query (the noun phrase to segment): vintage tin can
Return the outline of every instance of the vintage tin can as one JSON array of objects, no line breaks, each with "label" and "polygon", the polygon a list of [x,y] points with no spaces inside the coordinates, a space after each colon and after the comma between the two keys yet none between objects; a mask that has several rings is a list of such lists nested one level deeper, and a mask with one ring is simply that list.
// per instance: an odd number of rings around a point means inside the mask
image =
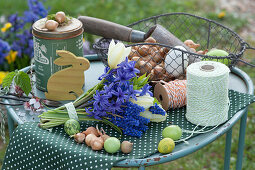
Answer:
[{"label": "vintage tin can", "polygon": [[69,66],[59,66],[54,64],[53,61],[59,57],[56,53],[56,50],[66,50],[71,52],[77,56],[83,56],[83,32],[82,23],[77,19],[73,18],[69,20],[69,22],[64,25],[59,27],[54,31],[48,31],[44,26],[47,19],[43,18],[35,22],[32,27],[33,28],[32,33],[33,33],[34,47],[35,70],[36,78],[36,87],[40,90],[47,91],[47,82],[51,75],[60,70]]}]

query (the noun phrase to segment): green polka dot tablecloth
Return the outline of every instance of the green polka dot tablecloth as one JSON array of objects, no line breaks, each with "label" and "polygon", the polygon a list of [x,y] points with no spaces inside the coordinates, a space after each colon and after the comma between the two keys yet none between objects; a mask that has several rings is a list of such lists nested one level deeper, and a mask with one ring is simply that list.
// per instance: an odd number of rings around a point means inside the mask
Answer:
[{"label": "green polka dot tablecloth", "polygon": [[[150,129],[144,134],[142,138],[137,138],[125,136],[122,137],[121,141],[125,140],[132,141],[134,145],[133,151],[129,154],[123,154],[119,152],[115,154],[107,154],[104,150],[98,151],[94,151],[85,144],[77,144],[73,139],[68,137],[65,133],[62,126],[54,128],[50,131],[41,129],[37,126],[37,123],[26,123],[17,127],[10,141],[5,157],[3,165],[3,169],[61,169],[111,169],[115,162],[125,159],[144,158],[156,152],[158,143],[162,138],[161,133],[165,127],[171,124],[177,124],[182,128],[188,130],[192,130],[196,125],[189,123],[185,117],[186,107],[168,111],[168,117],[166,121],[159,123],[150,123]],[[245,94],[230,90],[229,93],[230,102],[229,117],[230,118],[239,110],[245,107],[255,101],[255,97],[252,95]],[[82,131],[83,130],[92,125],[93,127],[97,123],[99,127],[103,127],[108,135],[119,137],[118,133],[110,127],[97,122],[83,122],[81,124]],[[186,137],[191,134],[183,133],[182,138]],[[208,128],[204,129],[208,131]]]}]

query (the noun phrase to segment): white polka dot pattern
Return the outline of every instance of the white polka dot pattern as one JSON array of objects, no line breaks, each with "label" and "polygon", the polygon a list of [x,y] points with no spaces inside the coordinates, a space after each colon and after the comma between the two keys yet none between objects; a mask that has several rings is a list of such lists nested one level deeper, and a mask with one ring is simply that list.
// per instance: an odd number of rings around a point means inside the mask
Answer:
[{"label": "white polka dot pattern", "polygon": [[[162,139],[161,132],[165,127],[171,124],[178,124],[182,129],[191,130],[196,126],[188,122],[185,117],[186,107],[182,108],[168,111],[168,116],[166,121],[159,123],[151,123],[148,131],[144,134],[142,138],[136,138],[125,136],[122,137],[121,141],[126,140],[132,141],[134,145],[133,151],[129,154],[125,154],[118,152],[115,154],[109,154],[104,151],[94,151],[92,150],[84,144],[78,144],[63,131],[63,126],[53,128],[52,132],[38,128],[36,123],[26,123],[22,125],[19,125],[12,137],[6,153],[2,169],[80,169],[109,169],[119,160],[128,159],[143,158],[156,152],[158,143]],[[251,95],[240,93],[230,90],[229,93],[230,100],[229,119],[239,110],[245,107],[255,101],[255,97]],[[98,123],[99,127],[103,127],[108,135],[118,137],[119,134],[109,126]],[[95,122],[81,122],[81,129],[84,130],[90,126],[95,126]],[[182,139],[186,137],[190,134],[183,133]],[[205,128],[206,131],[211,128]]]}]

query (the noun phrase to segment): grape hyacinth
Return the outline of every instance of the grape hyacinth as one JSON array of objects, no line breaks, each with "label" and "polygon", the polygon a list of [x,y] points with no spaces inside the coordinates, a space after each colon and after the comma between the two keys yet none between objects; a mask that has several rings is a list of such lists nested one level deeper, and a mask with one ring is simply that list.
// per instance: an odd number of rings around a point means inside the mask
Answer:
[{"label": "grape hyacinth", "polygon": [[116,114],[122,117],[118,117],[113,115],[109,115],[108,118],[110,118],[109,121],[110,121],[117,126],[122,129],[123,133],[123,134],[131,136],[140,137],[141,137],[144,132],[148,129],[148,124],[150,121],[150,120],[141,116],[140,117],[140,113],[144,111],[145,109],[142,107],[138,105],[131,102],[126,102],[128,103],[122,104],[126,107],[123,107],[123,111]]},{"label": "grape hyacinth", "polygon": [[160,108],[156,102],[155,105],[150,107],[149,110],[151,112],[153,113],[151,114],[159,114],[163,116],[165,116],[166,113],[161,107]]}]

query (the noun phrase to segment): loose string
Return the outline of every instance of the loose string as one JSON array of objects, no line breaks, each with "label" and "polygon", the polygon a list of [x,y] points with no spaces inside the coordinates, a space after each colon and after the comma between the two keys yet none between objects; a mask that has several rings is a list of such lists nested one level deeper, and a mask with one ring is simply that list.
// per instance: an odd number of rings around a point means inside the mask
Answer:
[{"label": "loose string", "polygon": [[[196,130],[200,124],[196,125],[193,129],[194,130],[190,130],[182,129],[182,132],[186,133],[190,133],[191,134],[187,137],[186,138],[175,141],[176,142],[183,142],[187,144],[189,144],[189,142],[185,140],[191,139],[190,138],[195,134],[202,134],[207,133],[217,128],[221,123],[218,124],[212,128],[206,131],[202,131],[206,128],[208,127],[212,127],[207,125],[200,129],[196,131]],[[216,116],[214,117],[210,118],[213,120],[214,120]]]}]

